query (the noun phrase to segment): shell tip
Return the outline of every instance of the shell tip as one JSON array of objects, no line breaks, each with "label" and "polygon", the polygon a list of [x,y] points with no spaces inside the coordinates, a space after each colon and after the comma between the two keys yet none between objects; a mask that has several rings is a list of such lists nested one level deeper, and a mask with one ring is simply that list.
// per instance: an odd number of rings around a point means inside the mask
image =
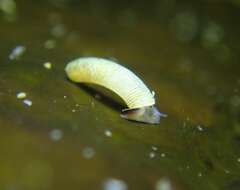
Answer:
[{"label": "shell tip", "polygon": [[149,106],[145,107],[133,109],[129,109],[125,110],[124,109],[120,116],[123,118],[134,121],[136,121],[151,124],[159,124],[160,122],[160,118],[163,117],[167,117],[167,115],[160,112],[158,110],[155,106]]}]

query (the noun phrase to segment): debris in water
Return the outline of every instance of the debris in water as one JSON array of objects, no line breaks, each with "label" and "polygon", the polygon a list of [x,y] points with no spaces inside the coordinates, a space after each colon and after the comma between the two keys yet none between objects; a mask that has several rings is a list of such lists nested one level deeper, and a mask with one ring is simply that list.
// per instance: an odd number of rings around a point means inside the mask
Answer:
[{"label": "debris in water", "polygon": [[18,99],[25,99],[27,95],[26,94],[25,92],[18,92],[20,93],[16,93],[18,94],[16,95]]},{"label": "debris in water", "polygon": [[74,109],[72,109],[72,112],[75,113],[77,111]]},{"label": "debris in water", "polygon": [[105,132],[104,132],[107,137],[112,137],[112,132],[109,130],[105,130]]},{"label": "debris in water", "polygon": [[62,97],[65,99],[68,97],[65,95]]},{"label": "debris in water", "polygon": [[50,131],[49,136],[52,141],[56,141],[55,142],[60,140],[63,136],[63,132],[59,129],[54,129]]},{"label": "debris in water", "polygon": [[20,58],[25,52],[26,51],[26,47],[21,45],[19,45],[15,47],[10,54],[9,57],[10,60],[16,60]]},{"label": "debris in water", "polygon": [[23,103],[28,106],[30,106],[28,107],[32,106],[32,101],[27,99],[26,99],[22,101],[24,102]]},{"label": "debris in water", "polygon": [[50,62],[46,62],[43,64],[44,68],[45,68],[49,70],[52,68],[52,64]]},{"label": "debris in water", "polygon": [[127,184],[122,180],[117,179],[113,178],[108,178],[110,179],[105,180],[103,184],[103,190],[127,190],[128,188]]},{"label": "debris in water", "polygon": [[95,150],[93,148],[89,147],[85,147],[82,151],[82,153],[83,157],[87,159],[91,159],[95,154]]},{"label": "debris in water", "polygon": [[238,158],[237,161],[240,162],[240,158]]},{"label": "debris in water", "polygon": [[202,173],[200,171],[198,174],[198,177],[202,177]]}]

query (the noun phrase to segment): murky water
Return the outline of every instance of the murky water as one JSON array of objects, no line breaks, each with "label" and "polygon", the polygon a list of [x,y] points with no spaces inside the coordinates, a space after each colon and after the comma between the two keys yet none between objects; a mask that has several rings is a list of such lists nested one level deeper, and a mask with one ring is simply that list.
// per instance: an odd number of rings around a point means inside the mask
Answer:
[{"label": "murky water", "polygon": [[[92,1],[81,3],[75,0],[67,1],[38,1],[22,0],[10,1],[0,0],[0,147],[0,188],[6,190],[37,189],[94,189],[119,190],[123,189],[186,190],[204,189],[215,190],[224,189],[235,190],[240,189],[240,95],[239,37],[240,29],[238,22],[240,17],[238,0],[230,2],[206,1],[194,2],[188,1],[180,2],[169,0],[143,2],[139,1],[128,2]],[[74,84],[67,80],[64,71],[65,66],[70,60],[83,56],[98,56],[117,60],[140,76],[156,94],[159,110],[168,114],[168,118],[163,118],[160,125],[146,125],[123,120],[119,116],[123,104],[116,95],[101,88],[92,88]],[[22,47],[16,51],[13,55],[14,47]]]}]

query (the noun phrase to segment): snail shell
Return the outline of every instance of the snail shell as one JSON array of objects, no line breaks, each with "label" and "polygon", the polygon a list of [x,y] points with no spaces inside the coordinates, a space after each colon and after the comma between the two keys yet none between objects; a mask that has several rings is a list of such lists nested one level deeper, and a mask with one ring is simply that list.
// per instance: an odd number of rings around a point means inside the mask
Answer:
[{"label": "snail shell", "polygon": [[86,83],[91,83],[95,84],[100,85],[111,90],[120,96],[124,100],[128,107],[129,108],[122,111],[121,117],[128,119],[142,122],[155,124],[160,122],[160,116],[163,116],[165,114],[162,114],[154,107],[155,103],[154,93],[151,92],[143,82],[133,72],[119,64],[107,59],[92,57],[88,57],[84,58],[79,58],[68,63],[65,70],[69,79],[75,82]]}]

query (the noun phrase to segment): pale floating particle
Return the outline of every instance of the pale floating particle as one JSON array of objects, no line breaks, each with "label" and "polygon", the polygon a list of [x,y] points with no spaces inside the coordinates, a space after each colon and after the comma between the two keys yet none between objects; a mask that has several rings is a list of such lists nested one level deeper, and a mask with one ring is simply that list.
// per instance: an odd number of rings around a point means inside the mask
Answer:
[{"label": "pale floating particle", "polygon": [[27,99],[26,99],[22,101],[24,102],[23,103],[28,106],[30,106],[28,107],[32,106],[32,101]]},{"label": "pale floating particle", "polygon": [[62,97],[65,99],[68,97],[65,95]]},{"label": "pale floating particle", "polygon": [[127,190],[128,188],[127,184],[122,180],[117,179],[113,178],[108,178],[110,179],[105,180],[103,184],[103,190]]},{"label": "pale floating particle", "polygon": [[202,37],[202,42],[203,46],[207,48],[211,48],[215,46],[221,42],[224,36],[224,31],[222,27],[218,24],[214,22],[209,22],[203,30]]},{"label": "pale floating particle", "polygon": [[154,158],[156,156],[155,152],[150,152],[149,155],[150,158]]},{"label": "pale floating particle", "polygon": [[45,68],[49,70],[52,68],[52,64],[50,62],[46,62],[43,64],[44,68]]},{"label": "pale floating particle", "polygon": [[227,170],[224,170],[227,175],[228,173],[229,175],[230,171],[226,169]]},{"label": "pale floating particle", "polygon": [[237,161],[240,162],[240,158],[238,158]]},{"label": "pale floating particle", "polygon": [[158,149],[159,148],[155,146],[151,146],[151,148],[153,151],[157,151]]},{"label": "pale floating particle", "polygon": [[83,157],[87,159],[91,159],[95,154],[95,150],[93,148],[89,147],[85,147],[82,151],[82,153]]},{"label": "pale floating particle", "polygon": [[198,174],[198,177],[202,177],[202,173],[200,171]]},{"label": "pale floating particle", "polygon": [[105,132],[105,136],[110,137],[112,137],[112,132],[109,130],[105,130],[104,134]]},{"label": "pale floating particle", "polygon": [[10,54],[9,57],[10,60],[16,60],[20,58],[25,52],[26,51],[26,47],[21,45],[19,45],[15,47]]},{"label": "pale floating particle", "polygon": [[58,24],[57,24],[54,26],[53,27],[51,30],[52,37],[53,36],[57,38],[63,37],[66,33],[66,28],[64,24],[60,23]]},{"label": "pale floating particle", "polygon": [[54,49],[56,46],[56,40],[50,39],[44,42],[44,48],[49,49]]},{"label": "pale floating particle", "polygon": [[25,96],[27,96],[25,92],[20,92],[18,93],[17,93],[16,97],[19,99],[23,99],[27,97]]},{"label": "pale floating particle", "polygon": [[63,132],[59,129],[54,129],[50,131],[49,136],[52,141],[59,141],[63,136]]},{"label": "pale floating particle", "polygon": [[195,38],[197,36],[199,27],[199,23],[198,18],[194,12],[186,11],[178,13],[177,13],[175,17],[170,24],[171,29],[172,29],[175,34],[177,39],[182,42],[189,42]]},{"label": "pale floating particle", "polygon": [[171,183],[169,179],[165,178],[161,178],[161,179],[157,181],[155,188],[157,190],[172,190],[173,189]]},{"label": "pale floating particle", "polygon": [[75,107],[79,107],[79,104],[75,104]]},{"label": "pale floating particle", "polygon": [[72,112],[75,113],[77,111],[74,109],[72,109]]},{"label": "pale floating particle", "polygon": [[3,12],[6,19],[6,20],[10,21],[14,21],[16,18],[17,12],[17,8],[16,4],[14,0],[0,0],[0,10]]},{"label": "pale floating particle", "polygon": [[202,126],[198,125],[197,128],[199,131],[203,131],[203,130]]},{"label": "pale floating particle", "polygon": [[161,157],[163,158],[167,155],[165,153],[161,153]]}]

